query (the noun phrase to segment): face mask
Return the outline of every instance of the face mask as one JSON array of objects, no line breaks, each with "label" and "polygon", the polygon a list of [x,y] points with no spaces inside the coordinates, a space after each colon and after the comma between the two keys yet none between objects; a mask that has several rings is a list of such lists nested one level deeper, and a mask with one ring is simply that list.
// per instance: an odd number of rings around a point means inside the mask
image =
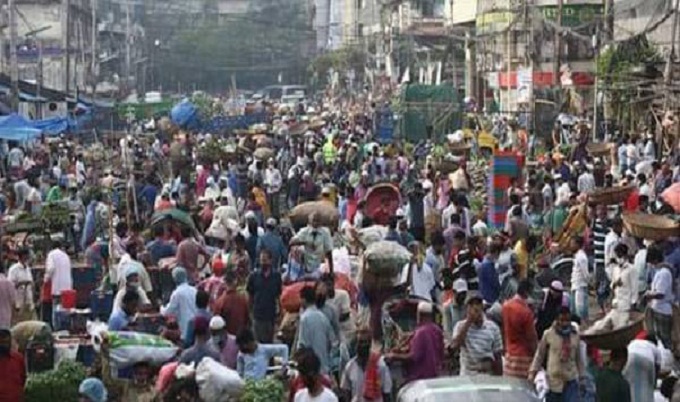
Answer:
[{"label": "face mask", "polygon": [[129,285],[128,286],[132,289],[138,289],[140,287],[140,283],[138,282],[131,282],[127,284]]}]

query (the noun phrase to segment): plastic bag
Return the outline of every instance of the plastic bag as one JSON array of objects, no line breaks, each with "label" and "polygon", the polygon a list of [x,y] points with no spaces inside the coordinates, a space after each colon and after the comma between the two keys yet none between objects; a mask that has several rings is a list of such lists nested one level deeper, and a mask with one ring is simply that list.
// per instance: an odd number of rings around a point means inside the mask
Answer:
[{"label": "plastic bag", "polygon": [[410,262],[411,254],[406,248],[395,242],[383,240],[372,244],[367,247],[364,253],[364,257],[366,262],[366,271],[381,276],[383,275],[391,277],[398,275],[401,271],[404,265]]},{"label": "plastic bag", "polygon": [[159,336],[134,332],[117,332],[113,331],[106,334],[108,341],[109,356],[111,361],[119,368],[132,366],[141,362],[146,362],[156,366],[167,362],[171,360],[177,355],[179,348],[169,341]]},{"label": "plastic bag", "polygon": [[661,358],[659,368],[659,374],[662,376],[670,373],[673,369],[674,361],[674,357],[672,353],[669,349],[666,349],[660,341],[657,341],[657,347]]},{"label": "plastic bag", "polygon": [[222,365],[211,358],[205,357],[198,365],[196,369],[196,379],[199,389],[199,394],[202,399],[206,401],[217,402],[223,402],[235,400],[242,394],[245,383],[240,377],[237,372]]}]

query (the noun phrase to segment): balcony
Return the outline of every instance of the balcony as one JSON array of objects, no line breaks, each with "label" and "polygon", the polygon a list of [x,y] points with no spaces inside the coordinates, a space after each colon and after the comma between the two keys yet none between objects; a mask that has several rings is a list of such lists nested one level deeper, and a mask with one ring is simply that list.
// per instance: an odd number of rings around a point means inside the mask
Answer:
[{"label": "balcony", "polygon": [[447,31],[445,24],[446,20],[443,0],[412,0],[405,1],[400,5],[399,14],[399,24],[401,32],[418,36],[428,37],[445,35]]}]

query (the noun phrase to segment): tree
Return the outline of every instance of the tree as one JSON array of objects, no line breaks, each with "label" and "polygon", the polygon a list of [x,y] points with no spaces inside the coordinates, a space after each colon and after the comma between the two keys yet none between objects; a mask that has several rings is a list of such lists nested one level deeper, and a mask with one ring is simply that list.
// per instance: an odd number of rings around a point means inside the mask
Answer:
[{"label": "tree", "polygon": [[647,109],[648,103],[639,104],[633,102],[634,98],[641,97],[645,85],[641,85],[640,80],[644,79],[639,73],[662,61],[662,56],[655,47],[651,46],[645,36],[637,36],[608,49],[600,54],[597,67],[597,73],[600,78],[607,96],[608,101],[605,110],[609,107],[611,111],[610,116],[625,121],[632,117],[639,108]]},{"label": "tree", "polygon": [[242,15],[221,15],[216,18],[207,18],[199,27],[182,30],[171,43],[169,52],[164,55],[162,62],[171,72],[167,74],[186,84],[196,83],[204,89],[229,88],[231,81],[231,74],[235,75],[239,86],[252,86],[275,81],[279,73],[283,73],[286,82],[297,82],[304,76],[304,71],[308,58],[306,51],[309,41],[314,39],[314,31],[309,26],[304,3],[300,0],[269,0],[254,3],[250,11]]}]

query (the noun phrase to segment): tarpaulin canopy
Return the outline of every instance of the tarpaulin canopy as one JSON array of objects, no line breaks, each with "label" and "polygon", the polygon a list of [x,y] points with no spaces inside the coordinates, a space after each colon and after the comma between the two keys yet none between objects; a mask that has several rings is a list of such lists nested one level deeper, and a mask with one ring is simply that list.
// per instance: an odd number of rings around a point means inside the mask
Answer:
[{"label": "tarpaulin canopy", "polygon": [[69,127],[69,122],[67,118],[63,117],[52,117],[52,118],[41,120],[29,121],[33,128],[39,129],[42,132],[47,135],[58,135],[62,133],[67,131]]},{"label": "tarpaulin canopy", "polygon": [[37,137],[42,133],[42,130],[33,126],[31,121],[28,120],[23,117],[16,114],[5,116],[0,116],[0,139],[3,139],[11,141],[28,141]]}]

